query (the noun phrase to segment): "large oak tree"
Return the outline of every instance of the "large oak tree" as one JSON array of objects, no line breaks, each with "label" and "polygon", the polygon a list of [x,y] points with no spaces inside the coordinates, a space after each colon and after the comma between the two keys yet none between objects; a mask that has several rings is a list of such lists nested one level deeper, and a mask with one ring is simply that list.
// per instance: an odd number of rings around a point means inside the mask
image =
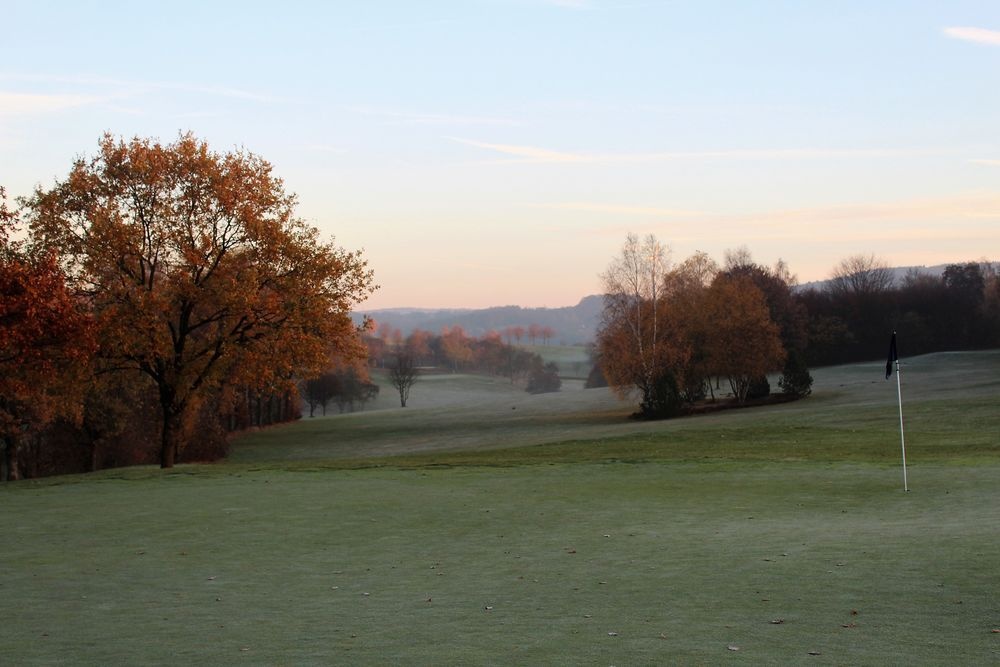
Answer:
[{"label": "large oak tree", "polygon": [[347,357],[364,354],[348,312],[373,290],[372,274],[359,252],[349,252],[321,239],[317,230],[295,216],[295,201],[264,159],[240,149],[219,155],[189,133],[168,144],[138,137],[127,141],[104,135],[95,158],[78,158],[67,177],[48,189],[39,189],[25,202],[33,236],[40,243],[59,249],[70,285],[89,299],[96,317],[102,356],[114,367],[141,371],[154,383],[162,411],[160,466],[173,467],[190,411],[210,393],[228,382],[263,388],[322,370],[332,351]]}]

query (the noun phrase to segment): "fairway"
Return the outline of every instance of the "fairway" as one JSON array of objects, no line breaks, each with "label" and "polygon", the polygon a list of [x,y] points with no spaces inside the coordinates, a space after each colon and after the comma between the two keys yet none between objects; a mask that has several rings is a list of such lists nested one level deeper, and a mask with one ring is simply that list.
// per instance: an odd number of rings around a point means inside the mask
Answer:
[{"label": "fairway", "polygon": [[1000,410],[1000,353],[932,355],[906,361],[903,372],[911,493],[902,493],[894,383],[881,382],[879,363],[818,370],[815,396],[797,403],[654,423],[628,421],[628,409],[600,389],[534,397],[499,386],[454,392],[479,380],[456,377],[449,399],[427,392],[427,407],[419,407],[416,385],[413,408],[369,411],[261,431],[236,441],[229,463],[181,466],[171,472],[142,468],[0,485],[0,609],[4,664],[414,664],[418,665],[529,664],[643,665],[656,664],[996,664],[1000,656]]}]

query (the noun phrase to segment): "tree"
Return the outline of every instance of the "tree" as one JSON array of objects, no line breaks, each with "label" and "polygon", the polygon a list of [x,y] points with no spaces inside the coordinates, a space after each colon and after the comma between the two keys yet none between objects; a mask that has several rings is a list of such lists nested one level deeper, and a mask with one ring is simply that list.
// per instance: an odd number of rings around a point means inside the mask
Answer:
[{"label": "tree", "polygon": [[445,328],[440,339],[445,357],[453,363],[453,371],[458,371],[462,364],[466,363],[472,360],[473,356],[473,352],[470,345],[471,341],[465,334],[464,329],[457,325],[450,328]]},{"label": "tree", "polygon": [[557,364],[550,362],[543,365],[539,358],[539,363],[535,364],[529,376],[526,391],[533,394],[556,392],[561,388],[561,380],[558,375],[559,371]]},{"label": "tree", "polygon": [[168,144],[138,137],[126,142],[105,134],[94,158],[76,160],[67,178],[48,190],[38,189],[26,202],[31,230],[38,243],[64,251],[64,268],[73,291],[87,297],[96,317],[102,356],[121,369],[139,370],[155,384],[161,410],[160,465],[172,468],[184,437],[185,418],[194,405],[229,381],[264,390],[321,371],[332,350],[344,357],[363,356],[363,349],[348,313],[373,290],[372,274],[359,252],[348,252],[320,239],[318,231],[294,216],[296,201],[262,158],[241,150],[219,155],[189,133]]},{"label": "tree", "polygon": [[27,437],[58,417],[80,418],[89,363],[94,344],[92,322],[82,303],[68,292],[55,250],[35,252],[23,243],[11,239],[21,225],[16,215],[7,208],[5,190],[0,186],[0,481],[20,477],[19,455]]},{"label": "tree", "polygon": [[555,336],[555,330],[550,326],[542,326],[540,330],[544,345],[548,345],[549,341]]},{"label": "tree", "polygon": [[417,380],[419,372],[412,355],[407,352],[400,352],[395,357],[395,361],[389,371],[389,377],[390,383],[397,391],[399,395],[401,407],[405,408],[409,395],[411,389]]},{"label": "tree", "polygon": [[340,384],[338,374],[332,371],[328,371],[317,377],[307,380],[304,384],[304,397],[309,406],[309,416],[314,418],[314,411],[317,406],[321,407],[323,416],[326,416],[326,410],[330,400],[336,395],[340,389]]},{"label": "tree", "polygon": [[770,372],[781,369],[785,356],[777,326],[770,318],[768,308],[763,295],[749,278],[720,275],[708,290],[707,311],[713,325],[706,337],[708,363],[713,373],[727,377],[737,402],[744,403],[753,383]]},{"label": "tree", "polygon": [[640,242],[637,236],[629,234],[619,254],[602,276],[605,290],[602,318],[597,337],[598,357],[601,361],[603,372],[613,390],[623,399],[636,390],[640,396],[640,415],[649,418],[670,416],[680,409],[680,399],[676,369],[685,365],[689,353],[676,322],[670,319],[664,301],[665,291],[663,285],[668,250],[652,234]]},{"label": "tree", "polygon": [[869,296],[882,293],[890,289],[894,282],[893,274],[886,261],[873,255],[865,255],[861,254],[849,257],[841,261],[833,271],[828,287],[832,293],[842,295]]}]

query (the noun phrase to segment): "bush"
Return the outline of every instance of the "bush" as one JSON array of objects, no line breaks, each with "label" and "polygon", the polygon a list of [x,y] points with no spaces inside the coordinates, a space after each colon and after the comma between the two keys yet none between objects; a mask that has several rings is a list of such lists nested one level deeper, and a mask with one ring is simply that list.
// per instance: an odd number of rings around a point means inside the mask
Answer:
[{"label": "bush", "polygon": [[803,354],[797,351],[789,354],[785,363],[782,376],[777,383],[784,394],[799,397],[804,397],[810,395],[813,379],[807,368]]},{"label": "bush", "polygon": [[559,391],[561,387],[561,380],[558,375],[558,368],[555,363],[551,362],[544,365],[538,365],[533,368],[528,380],[526,391],[533,394],[546,393]]},{"label": "bush", "polygon": [[770,385],[766,376],[760,376],[750,381],[746,398],[749,400],[767,398],[770,394]]},{"label": "bush", "polygon": [[658,377],[651,391],[645,394],[640,405],[640,412],[634,416],[644,419],[662,419],[676,416],[681,413],[683,403],[674,374],[669,371]]},{"label": "bush", "polygon": [[599,363],[595,363],[592,367],[585,382],[584,387],[588,389],[593,388],[608,387],[608,382],[604,375]]}]

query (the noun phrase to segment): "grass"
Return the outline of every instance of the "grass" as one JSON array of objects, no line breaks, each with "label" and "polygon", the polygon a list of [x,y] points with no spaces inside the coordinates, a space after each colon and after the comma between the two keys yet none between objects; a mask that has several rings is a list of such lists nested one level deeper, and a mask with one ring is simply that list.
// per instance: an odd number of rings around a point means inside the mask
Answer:
[{"label": "grass", "polygon": [[[703,459],[857,461],[895,462],[899,455],[896,383],[881,380],[881,364],[860,364],[819,370],[812,397],[799,402],[660,422],[644,422],[627,419],[635,405],[620,402],[606,390],[570,390],[533,397],[500,380],[445,375],[431,381],[424,377],[412,390],[411,406],[430,403],[429,408],[368,411],[324,419],[305,419],[292,425],[258,431],[236,441],[229,461],[236,463],[274,463],[304,462],[327,467],[353,467],[380,463],[398,466],[432,463],[462,465],[514,464],[524,461],[698,460]],[[996,408],[1000,387],[1000,352],[933,354],[908,361],[903,368],[904,413],[909,449],[915,461],[994,461],[1000,459],[1000,421]],[[439,387],[451,386],[446,395]]]},{"label": "grass", "polygon": [[[1000,581],[996,543],[1000,530],[1000,413],[1000,353],[985,355],[935,355],[909,361],[903,375],[912,492],[900,490],[894,387],[879,380],[877,363],[818,371],[815,397],[793,404],[650,424],[623,419],[629,410],[600,391],[537,397],[484,388],[485,396],[456,392],[433,407],[367,412],[261,431],[237,443],[231,463],[179,467],[170,473],[144,467],[0,486],[0,614],[4,664],[149,664],[288,665],[311,664],[991,664],[1000,656]],[[452,378],[458,388],[474,379]]]}]

